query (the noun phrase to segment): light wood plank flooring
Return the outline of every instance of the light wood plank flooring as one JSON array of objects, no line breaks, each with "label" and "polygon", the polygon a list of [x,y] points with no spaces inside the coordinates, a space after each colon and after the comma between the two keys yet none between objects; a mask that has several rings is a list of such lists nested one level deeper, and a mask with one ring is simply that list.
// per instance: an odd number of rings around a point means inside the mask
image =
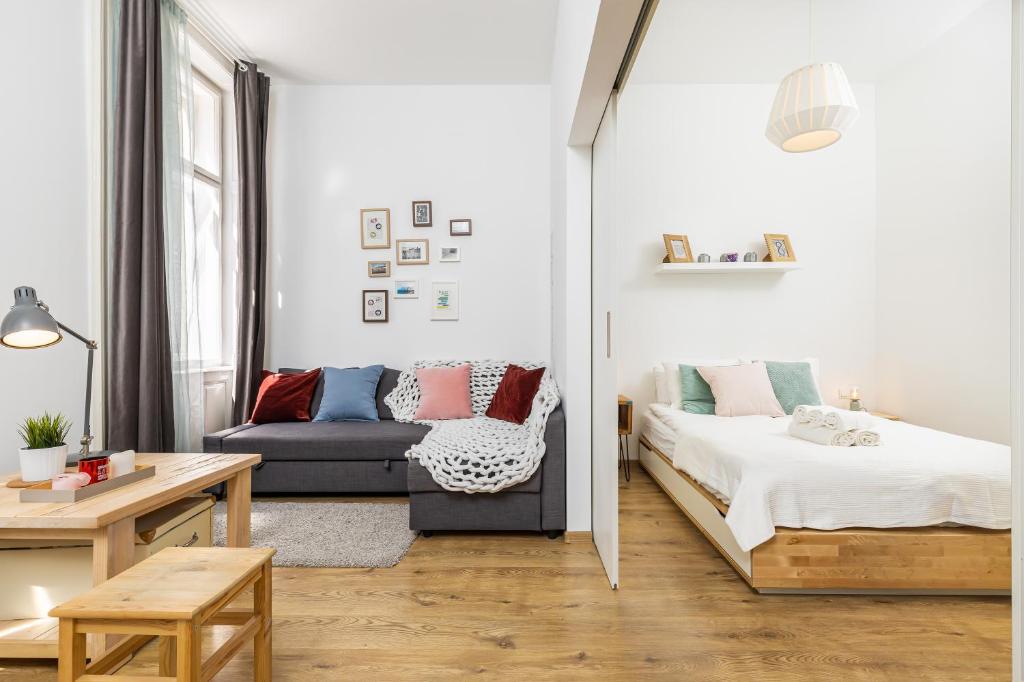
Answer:
[{"label": "light wood plank flooring", "polygon": [[[568,544],[530,535],[441,535],[417,540],[407,557],[393,569],[274,569],[274,679],[307,681],[460,679],[472,676],[515,680],[638,679],[695,680],[1006,680],[1010,678],[1010,598],[761,596],[753,594],[642,471],[621,488],[621,590],[611,592],[591,544]],[[55,665],[1,661],[0,680],[55,680]],[[251,647],[216,678],[223,681],[251,680]],[[155,674],[156,647],[151,644],[122,673]],[[206,639],[224,640],[229,630],[220,628]]]}]

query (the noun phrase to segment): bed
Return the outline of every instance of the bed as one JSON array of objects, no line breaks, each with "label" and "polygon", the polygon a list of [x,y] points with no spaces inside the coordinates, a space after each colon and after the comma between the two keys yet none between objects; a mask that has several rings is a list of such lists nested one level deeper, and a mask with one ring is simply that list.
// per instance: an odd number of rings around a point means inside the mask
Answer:
[{"label": "bed", "polygon": [[690,414],[664,404],[652,404],[642,418],[640,464],[751,587],[760,592],[893,592],[900,593],[1009,594],[1011,578],[1009,448],[899,422],[880,420],[875,427],[883,437],[883,446],[874,448],[827,448],[787,436],[788,417],[721,417]]}]

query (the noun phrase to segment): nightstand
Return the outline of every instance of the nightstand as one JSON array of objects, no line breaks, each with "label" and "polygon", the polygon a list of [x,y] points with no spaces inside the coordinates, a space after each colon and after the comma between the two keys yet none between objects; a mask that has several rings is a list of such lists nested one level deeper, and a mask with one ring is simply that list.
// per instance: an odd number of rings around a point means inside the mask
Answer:
[{"label": "nightstand", "polygon": [[618,394],[618,425],[619,447],[619,467],[624,469],[625,481],[630,481],[631,475],[629,457],[629,447],[628,436],[632,433],[633,427],[633,403],[631,399],[623,395]]},{"label": "nightstand", "polygon": [[869,413],[873,416],[893,421],[901,421],[901,417],[899,416],[877,411],[872,411]]}]

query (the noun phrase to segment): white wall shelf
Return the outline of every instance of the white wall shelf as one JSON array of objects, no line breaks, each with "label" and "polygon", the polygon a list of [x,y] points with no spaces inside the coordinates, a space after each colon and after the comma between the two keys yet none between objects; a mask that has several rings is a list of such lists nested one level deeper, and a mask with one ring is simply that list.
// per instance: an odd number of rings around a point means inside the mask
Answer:
[{"label": "white wall shelf", "polygon": [[660,263],[655,272],[659,274],[717,274],[740,273],[774,273],[779,274],[795,270],[801,269],[801,265],[795,262],[711,262],[707,263]]}]

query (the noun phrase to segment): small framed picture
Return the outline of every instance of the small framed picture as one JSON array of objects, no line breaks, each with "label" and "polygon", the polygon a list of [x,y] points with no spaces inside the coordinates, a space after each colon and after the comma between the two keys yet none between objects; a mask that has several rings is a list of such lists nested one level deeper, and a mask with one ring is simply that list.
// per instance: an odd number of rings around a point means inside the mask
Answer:
[{"label": "small framed picture", "polygon": [[391,277],[391,261],[368,261],[368,276],[372,278],[381,277]]},{"label": "small framed picture", "polygon": [[796,257],[788,235],[780,234],[771,234],[765,233],[764,237],[768,252],[767,261],[777,262],[796,261]]},{"label": "small framed picture", "polygon": [[431,299],[432,320],[459,320],[459,283],[452,281],[440,281],[432,283]]},{"label": "small framed picture", "polygon": [[363,321],[367,323],[381,323],[388,322],[388,290],[362,290],[362,299]]},{"label": "small framed picture", "polygon": [[690,263],[694,261],[687,235],[680,235],[664,234],[663,237],[664,244],[667,254],[663,262],[676,263]]},{"label": "small framed picture", "polygon": [[450,222],[450,236],[468,236],[472,235],[472,223],[471,219],[452,219]]},{"label": "small framed picture", "polygon": [[425,239],[416,239],[414,240],[396,240],[396,265],[402,265],[429,264],[429,241]]},{"label": "small framed picture", "polygon": [[457,262],[461,261],[461,248],[457,246],[441,246],[440,262]]},{"label": "small framed picture", "polygon": [[418,298],[419,287],[418,280],[395,280],[395,299],[411,299]]},{"label": "small framed picture", "polygon": [[432,201],[412,201],[413,227],[432,227]]},{"label": "small framed picture", "polygon": [[390,217],[390,210],[385,208],[365,209],[360,210],[361,234],[361,244],[363,249],[377,249],[390,248],[391,244]]}]

